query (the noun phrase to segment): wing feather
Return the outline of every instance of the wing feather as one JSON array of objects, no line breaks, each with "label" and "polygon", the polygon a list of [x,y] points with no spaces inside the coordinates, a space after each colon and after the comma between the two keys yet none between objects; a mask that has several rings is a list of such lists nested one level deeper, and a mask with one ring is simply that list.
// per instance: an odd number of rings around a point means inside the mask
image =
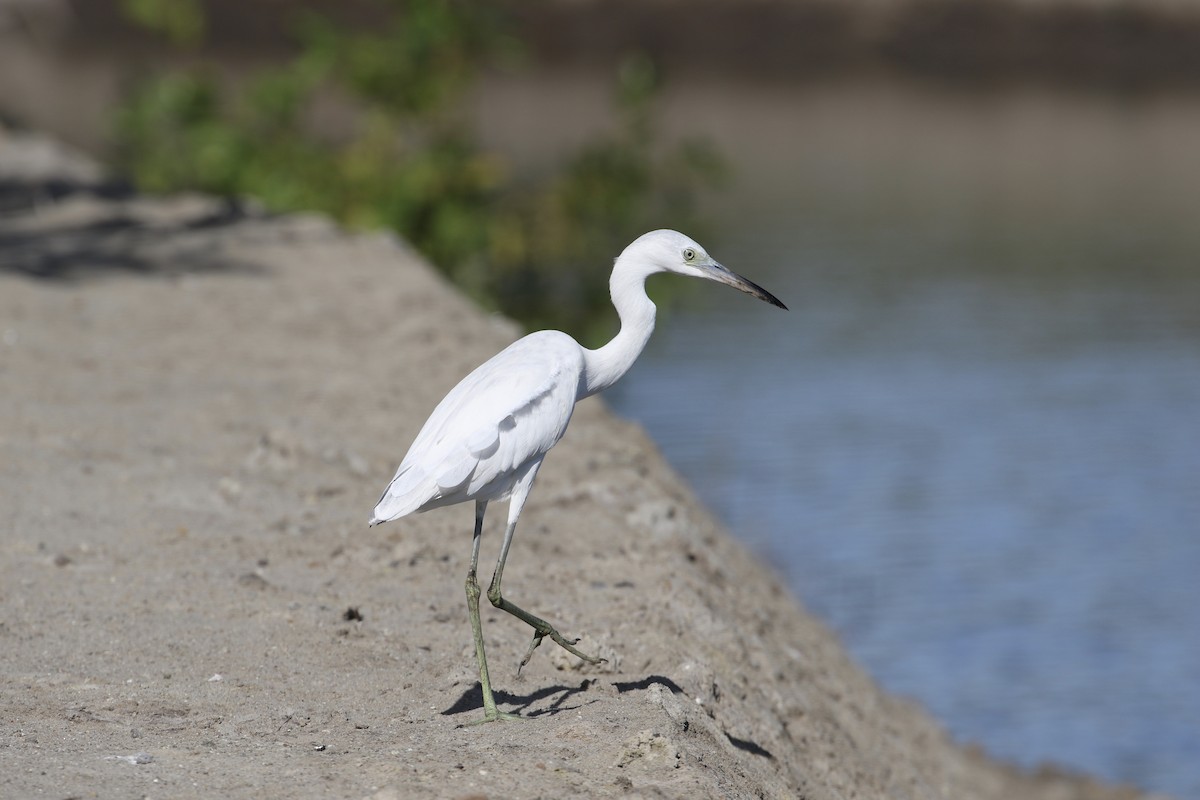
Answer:
[{"label": "wing feather", "polygon": [[389,520],[417,511],[462,501],[487,493],[489,498],[505,496],[510,487],[504,481],[520,467],[543,456],[563,436],[577,398],[583,364],[580,346],[564,333],[545,331],[525,336],[467,375],[437,406],[414,441],[375,510],[375,521]]}]

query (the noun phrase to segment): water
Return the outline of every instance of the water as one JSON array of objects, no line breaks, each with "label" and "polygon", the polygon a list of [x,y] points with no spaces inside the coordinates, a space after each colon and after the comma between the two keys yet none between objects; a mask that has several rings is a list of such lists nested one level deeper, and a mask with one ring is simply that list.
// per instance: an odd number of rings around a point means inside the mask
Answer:
[{"label": "water", "polygon": [[1200,102],[1186,98],[1067,97],[1020,89],[983,98],[916,87],[873,85],[764,90],[762,108],[734,94],[700,102],[683,87],[669,106],[723,108],[731,118],[712,126],[743,178],[713,210],[721,220],[715,254],[792,305],[786,314],[721,288],[700,287],[667,317],[634,371],[608,395],[619,413],[638,420],[729,526],[780,570],[805,604],[837,629],[859,661],[891,691],[919,699],[961,740],[978,742],[995,755],[1029,767],[1048,761],[1182,797],[1200,798],[1200,251]]}]

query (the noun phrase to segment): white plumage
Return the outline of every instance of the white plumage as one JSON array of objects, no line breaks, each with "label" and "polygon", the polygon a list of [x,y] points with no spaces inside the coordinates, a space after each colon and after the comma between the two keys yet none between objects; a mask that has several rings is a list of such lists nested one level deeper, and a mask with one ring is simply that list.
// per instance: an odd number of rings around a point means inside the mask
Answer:
[{"label": "white plumage", "polygon": [[376,506],[371,526],[413,513],[471,500],[476,501],[476,521],[467,592],[487,721],[509,717],[497,710],[490,687],[478,608],[480,593],[476,574],[482,523],[488,501],[510,499],[508,522],[497,566],[487,594],[493,605],[518,617],[534,628],[534,638],[522,666],[545,635],[575,655],[595,664],[599,659],[581,653],[550,624],[503,599],[500,590],[502,572],[518,518],[544,456],[564,435],[576,402],[615,383],[633,364],[654,329],[655,307],[644,291],[644,279],[657,272],[671,272],[723,282],[781,308],[787,308],[769,292],[722,267],[691,239],[675,231],[659,230],[638,237],[615,261],[609,288],[621,322],[620,332],[605,347],[589,350],[561,331],[541,331],[523,337],[470,373],[439,403],[419,433]]},{"label": "white plumage", "polygon": [[579,393],[584,364],[580,346],[570,337],[558,331],[538,331],[519,340],[470,373],[439,403],[414,441],[375,510],[372,525],[416,512],[476,499],[503,500],[510,496],[515,477],[531,464],[540,461],[565,433]]}]

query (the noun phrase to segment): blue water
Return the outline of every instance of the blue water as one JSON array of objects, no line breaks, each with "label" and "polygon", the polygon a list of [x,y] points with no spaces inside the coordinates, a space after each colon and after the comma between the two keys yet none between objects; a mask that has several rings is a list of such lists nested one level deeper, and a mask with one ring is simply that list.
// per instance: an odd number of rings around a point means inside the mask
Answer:
[{"label": "blue water", "polygon": [[[1066,115],[1065,127],[1095,132],[1085,169],[1063,164],[1062,150],[1025,136],[1016,150],[974,141],[1013,111],[985,106],[990,125],[977,125],[978,103],[949,139],[959,168],[925,181],[946,142],[904,148],[906,116],[893,125],[902,141],[875,163],[823,137],[824,150],[799,152],[788,165],[795,182],[776,181],[771,202],[737,210],[755,191],[754,181],[737,190],[710,249],[730,266],[764,285],[793,307],[787,314],[720,287],[700,287],[666,315],[639,365],[608,396],[618,412],[641,422],[704,499],[748,544],[773,562],[799,597],[841,634],[852,652],[888,689],[920,700],[961,740],[980,743],[993,754],[1028,767],[1047,761],[1184,798],[1200,798],[1200,232],[1200,187],[1174,178],[1200,165],[1196,146],[1148,164],[1141,149],[1161,122],[1116,101],[1097,100]],[[1021,162],[1009,170],[989,165],[1007,157]]]}]

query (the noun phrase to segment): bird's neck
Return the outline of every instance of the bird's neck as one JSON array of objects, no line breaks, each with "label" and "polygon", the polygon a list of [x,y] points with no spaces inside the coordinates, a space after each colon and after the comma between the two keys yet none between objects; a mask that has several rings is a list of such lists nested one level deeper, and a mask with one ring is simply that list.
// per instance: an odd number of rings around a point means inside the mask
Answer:
[{"label": "bird's neck", "polygon": [[601,391],[616,383],[632,366],[644,348],[655,327],[656,308],[645,292],[644,281],[654,270],[638,269],[635,265],[623,264],[619,258],[610,280],[611,298],[620,318],[621,326],[619,333],[607,344],[596,350],[584,349],[586,389],[580,396],[585,397]]}]

